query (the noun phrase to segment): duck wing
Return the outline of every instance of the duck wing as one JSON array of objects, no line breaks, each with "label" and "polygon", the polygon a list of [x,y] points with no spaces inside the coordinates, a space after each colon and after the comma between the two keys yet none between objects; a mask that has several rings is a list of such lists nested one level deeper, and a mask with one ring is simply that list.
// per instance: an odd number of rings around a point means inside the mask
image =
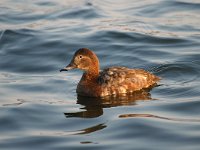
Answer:
[{"label": "duck wing", "polygon": [[103,87],[110,88],[109,90],[112,91],[116,91],[113,93],[126,93],[135,91],[140,90],[144,88],[147,88],[155,84],[159,79],[158,77],[152,74],[151,73],[141,69],[132,69],[124,67],[112,67],[105,69],[101,72],[100,71],[99,81],[99,85],[100,83]]}]

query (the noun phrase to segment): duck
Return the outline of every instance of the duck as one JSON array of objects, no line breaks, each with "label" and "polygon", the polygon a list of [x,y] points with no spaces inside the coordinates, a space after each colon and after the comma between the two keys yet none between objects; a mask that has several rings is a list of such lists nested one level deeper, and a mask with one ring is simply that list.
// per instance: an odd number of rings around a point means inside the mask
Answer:
[{"label": "duck", "polygon": [[76,93],[81,96],[94,97],[98,97],[113,96],[130,94],[136,91],[139,91],[143,89],[147,89],[155,86],[160,79],[159,77],[149,72],[142,69],[135,69],[129,68],[122,66],[116,66],[105,68],[104,70],[100,71],[99,59],[98,58],[96,54],[91,50],[87,48],[80,48],[75,52],[71,61],[67,66],[60,70],[60,72],[64,71],[68,71],[74,69],[79,69],[83,71],[83,74],[78,84],[76,89]]}]

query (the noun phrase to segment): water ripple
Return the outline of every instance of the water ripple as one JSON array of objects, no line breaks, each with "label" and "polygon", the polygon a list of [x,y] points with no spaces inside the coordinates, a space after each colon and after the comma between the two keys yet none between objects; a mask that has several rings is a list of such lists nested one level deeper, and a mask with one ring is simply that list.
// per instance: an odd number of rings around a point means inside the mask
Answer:
[{"label": "water ripple", "polygon": [[161,119],[171,121],[186,122],[198,122],[196,123],[200,122],[200,119],[183,118],[174,118],[166,117],[158,116],[150,114],[123,114],[118,117],[120,118],[150,118]]},{"label": "water ripple", "polygon": [[[47,0],[28,1],[0,0],[0,7],[0,93],[0,140],[0,148],[9,150],[14,149],[42,149],[46,150],[57,149],[114,149],[118,150],[125,149],[166,149],[199,150],[200,128],[199,114],[200,106],[199,100],[200,94],[199,90],[200,86],[200,55],[199,51],[200,45],[200,28],[199,24],[200,16],[200,2],[196,0],[178,0],[168,1],[158,0],[154,1],[144,0],[120,0],[116,1],[106,0],[86,0],[82,1],[74,0],[47,1]],[[133,68],[143,68],[162,78],[158,86],[149,91],[141,91],[132,95],[122,95],[118,97],[95,98],[79,97],[76,93],[76,86],[82,75],[82,71],[73,71],[60,74],[59,70],[69,63],[75,51],[82,47],[87,47],[93,50],[99,58],[102,69],[106,67],[118,65]]]}]

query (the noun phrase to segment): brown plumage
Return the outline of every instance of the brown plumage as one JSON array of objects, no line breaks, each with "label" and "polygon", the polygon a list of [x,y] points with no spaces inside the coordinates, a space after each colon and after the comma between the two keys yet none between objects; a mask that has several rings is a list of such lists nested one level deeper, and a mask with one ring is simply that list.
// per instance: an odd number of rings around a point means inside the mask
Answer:
[{"label": "brown plumage", "polygon": [[76,90],[79,95],[85,96],[98,97],[102,97],[110,95],[118,95],[127,93],[131,93],[135,91],[138,91],[145,88],[148,88],[156,84],[157,80],[158,82],[160,78],[144,70],[140,69],[132,69],[124,67],[113,67],[107,68],[100,72],[99,69],[99,61],[96,55],[90,50],[86,48],[82,48],[77,51],[74,55],[72,60],[69,65],[59,71],[65,71],[76,68],[80,69],[85,71],[78,85]]}]

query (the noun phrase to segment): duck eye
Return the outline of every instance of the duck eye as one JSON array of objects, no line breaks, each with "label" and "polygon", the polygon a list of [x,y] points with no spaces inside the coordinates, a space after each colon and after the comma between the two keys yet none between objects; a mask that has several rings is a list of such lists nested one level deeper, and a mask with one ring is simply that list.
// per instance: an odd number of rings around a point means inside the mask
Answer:
[{"label": "duck eye", "polygon": [[80,55],[79,57],[81,60],[82,56],[82,55]]}]

